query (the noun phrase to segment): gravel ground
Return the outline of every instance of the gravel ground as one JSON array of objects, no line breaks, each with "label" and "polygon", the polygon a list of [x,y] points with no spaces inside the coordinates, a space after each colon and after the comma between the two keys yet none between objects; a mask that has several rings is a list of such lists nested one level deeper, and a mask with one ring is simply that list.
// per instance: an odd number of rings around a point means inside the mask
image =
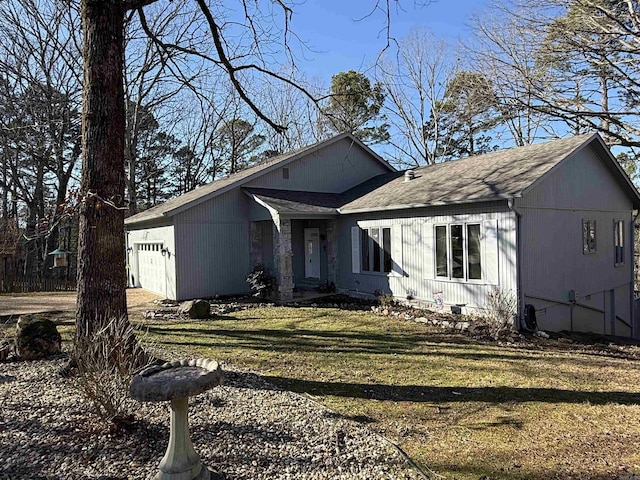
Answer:
[{"label": "gravel ground", "polygon": [[[255,374],[226,370],[225,384],[190,400],[190,422],[193,442],[205,465],[215,468],[226,479],[422,479],[392,446],[363,426],[333,413],[304,397],[275,389]],[[103,480],[146,479],[154,476],[167,444],[169,408],[167,403],[136,404],[139,427],[129,434],[111,433],[82,407],[83,400],[67,380],[60,377],[57,372],[65,359],[0,364],[0,480],[37,479],[96,479]]]}]

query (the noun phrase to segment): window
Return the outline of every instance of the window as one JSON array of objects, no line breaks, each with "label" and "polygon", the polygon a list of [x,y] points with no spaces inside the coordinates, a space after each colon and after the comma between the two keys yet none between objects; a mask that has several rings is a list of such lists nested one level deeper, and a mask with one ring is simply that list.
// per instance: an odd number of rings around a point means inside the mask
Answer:
[{"label": "window", "polygon": [[392,271],[391,244],[391,228],[385,228],[373,227],[375,228],[363,229],[360,230],[361,240],[360,248],[361,256],[361,271],[366,272],[373,272],[388,273]]},{"label": "window", "polygon": [[583,220],[583,254],[596,253],[596,220]]},{"label": "window", "polygon": [[620,220],[614,220],[614,244],[615,266],[619,266],[624,264],[624,221]]},{"label": "window", "polygon": [[289,179],[289,168],[287,167],[283,167],[282,172],[282,178],[285,179]]},{"label": "window", "polygon": [[447,226],[436,226],[436,275],[439,277],[448,277],[448,267],[447,244]]},{"label": "window", "polygon": [[481,226],[479,223],[469,224],[435,225],[435,247],[436,277],[467,280],[482,280],[482,272]]},{"label": "window", "polygon": [[467,226],[467,245],[468,249],[467,260],[467,264],[468,278],[471,279],[478,280],[482,278],[481,273],[481,255],[480,232],[480,224],[471,224]]}]

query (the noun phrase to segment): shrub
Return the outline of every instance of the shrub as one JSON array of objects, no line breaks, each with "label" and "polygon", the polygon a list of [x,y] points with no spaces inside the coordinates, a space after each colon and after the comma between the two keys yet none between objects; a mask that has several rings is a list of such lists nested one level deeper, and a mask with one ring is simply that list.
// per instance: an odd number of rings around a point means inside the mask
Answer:
[{"label": "shrub", "polygon": [[257,265],[247,277],[246,280],[249,284],[254,296],[264,299],[270,297],[274,291],[276,286],[276,280],[274,276],[270,274],[267,268],[262,265]]},{"label": "shrub", "polygon": [[397,303],[392,294],[383,294],[378,297],[380,304],[381,308],[389,308],[393,307]]},{"label": "shrub", "polygon": [[494,288],[487,293],[486,312],[485,315],[494,336],[498,336],[502,332],[515,329],[515,324],[514,319],[517,313],[517,296],[511,290],[503,290]]},{"label": "shrub", "polygon": [[119,429],[131,424],[134,419],[133,413],[137,403],[129,397],[129,386],[132,376],[138,371],[152,363],[152,357],[142,348],[132,326],[127,319],[113,319],[86,341],[75,343],[71,361],[77,369],[73,384],[86,400],[91,412]]}]

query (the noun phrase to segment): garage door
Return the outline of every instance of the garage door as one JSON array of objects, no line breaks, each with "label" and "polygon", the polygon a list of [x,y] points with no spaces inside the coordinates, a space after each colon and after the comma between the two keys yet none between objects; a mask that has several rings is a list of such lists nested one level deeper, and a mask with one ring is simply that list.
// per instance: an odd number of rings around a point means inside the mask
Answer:
[{"label": "garage door", "polygon": [[144,289],[166,296],[166,277],[165,258],[162,254],[163,243],[144,243],[138,245],[137,253],[138,265],[139,285]]}]

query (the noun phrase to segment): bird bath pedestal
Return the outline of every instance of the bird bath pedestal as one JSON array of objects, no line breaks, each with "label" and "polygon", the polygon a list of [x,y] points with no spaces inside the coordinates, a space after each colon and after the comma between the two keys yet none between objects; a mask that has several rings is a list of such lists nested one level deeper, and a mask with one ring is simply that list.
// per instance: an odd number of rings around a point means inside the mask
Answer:
[{"label": "bird bath pedestal", "polygon": [[133,378],[130,387],[131,398],[144,402],[171,401],[171,415],[169,444],[160,465],[154,480],[209,480],[211,476],[209,469],[203,465],[191,442],[188,421],[188,398],[208,390],[221,383],[224,374],[216,361],[203,359],[182,360],[147,368]]}]

